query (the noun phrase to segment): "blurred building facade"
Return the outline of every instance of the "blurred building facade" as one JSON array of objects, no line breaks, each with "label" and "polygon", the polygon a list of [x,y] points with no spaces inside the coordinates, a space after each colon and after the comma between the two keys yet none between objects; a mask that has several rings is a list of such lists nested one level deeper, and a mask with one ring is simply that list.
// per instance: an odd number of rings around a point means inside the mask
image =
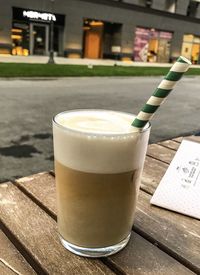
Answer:
[{"label": "blurred building facade", "polygon": [[181,54],[186,57],[192,60],[193,63],[199,63],[200,43],[200,1],[195,0],[28,0],[0,0],[0,54],[27,55],[48,55],[50,46],[50,27],[53,26],[54,34],[54,50],[57,55],[75,58],[103,58],[129,60],[155,62],[167,62],[172,61]]}]

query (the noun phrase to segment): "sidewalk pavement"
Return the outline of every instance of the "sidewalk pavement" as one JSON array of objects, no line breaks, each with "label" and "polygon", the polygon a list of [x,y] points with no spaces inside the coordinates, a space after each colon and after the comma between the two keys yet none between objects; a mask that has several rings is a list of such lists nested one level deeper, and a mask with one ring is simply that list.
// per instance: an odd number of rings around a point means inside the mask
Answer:
[{"label": "sidewalk pavement", "polygon": [[[88,59],[84,58],[76,59],[61,57],[55,57],[54,59],[56,64],[61,64],[82,65],[97,65],[112,66],[116,65],[121,66],[133,66],[160,67],[169,67],[172,65],[169,63],[153,63],[143,62],[123,61],[119,61],[103,59]],[[34,64],[32,63],[42,64],[46,64],[48,61],[49,57],[47,56],[18,56],[4,55],[0,55],[0,63],[27,63]],[[195,65],[192,67],[199,68],[200,68],[200,65]]]}]

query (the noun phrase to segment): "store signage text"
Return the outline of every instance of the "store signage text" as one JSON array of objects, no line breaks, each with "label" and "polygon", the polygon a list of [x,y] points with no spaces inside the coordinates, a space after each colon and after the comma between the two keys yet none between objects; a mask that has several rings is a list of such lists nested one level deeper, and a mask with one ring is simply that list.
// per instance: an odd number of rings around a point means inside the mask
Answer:
[{"label": "store signage text", "polygon": [[23,13],[23,17],[26,17],[30,19],[40,19],[46,21],[56,21],[56,16],[54,14],[48,13],[43,13],[35,11],[24,10]]}]

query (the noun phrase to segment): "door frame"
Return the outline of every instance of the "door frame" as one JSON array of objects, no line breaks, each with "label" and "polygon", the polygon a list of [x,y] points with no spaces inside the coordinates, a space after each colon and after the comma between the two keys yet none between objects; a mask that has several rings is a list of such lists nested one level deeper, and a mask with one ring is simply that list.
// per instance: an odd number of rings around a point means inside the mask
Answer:
[{"label": "door frame", "polygon": [[44,24],[33,22],[34,23],[30,23],[30,36],[29,45],[30,55],[34,55],[33,51],[34,49],[34,37],[33,37],[34,35],[33,30],[34,32],[34,26],[40,26],[45,27],[45,55],[48,55],[49,51],[49,25],[45,24]]}]

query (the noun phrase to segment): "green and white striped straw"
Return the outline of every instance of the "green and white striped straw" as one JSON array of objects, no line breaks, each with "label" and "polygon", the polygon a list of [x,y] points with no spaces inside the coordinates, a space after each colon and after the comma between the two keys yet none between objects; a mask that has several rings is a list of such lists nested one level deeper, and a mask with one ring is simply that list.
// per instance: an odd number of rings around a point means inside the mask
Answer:
[{"label": "green and white striped straw", "polygon": [[154,114],[158,108],[165,100],[174,87],[177,81],[181,79],[182,75],[186,72],[191,64],[189,60],[184,57],[180,56],[171,68],[167,75],[166,75],[152,95],[146,103],[132,123],[132,126],[137,127],[135,128],[141,129],[151,120]]}]

